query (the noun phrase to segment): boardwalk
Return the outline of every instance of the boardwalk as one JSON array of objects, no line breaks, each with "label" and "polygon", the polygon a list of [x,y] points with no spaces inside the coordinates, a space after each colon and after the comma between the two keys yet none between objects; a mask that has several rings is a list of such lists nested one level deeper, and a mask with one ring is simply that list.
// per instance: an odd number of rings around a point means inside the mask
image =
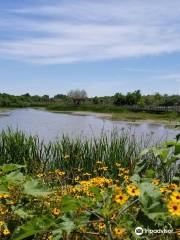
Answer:
[{"label": "boardwalk", "polygon": [[133,106],[127,105],[126,105],[123,107],[131,110],[138,111],[154,112],[175,112],[180,113],[180,106],[156,106],[158,107],[148,106],[143,107],[136,105],[131,105]]}]

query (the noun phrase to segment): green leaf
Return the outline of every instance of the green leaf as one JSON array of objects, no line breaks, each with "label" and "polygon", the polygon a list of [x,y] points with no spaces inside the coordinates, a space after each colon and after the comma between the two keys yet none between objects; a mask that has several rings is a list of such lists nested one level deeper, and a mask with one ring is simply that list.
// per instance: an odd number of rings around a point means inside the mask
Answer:
[{"label": "green leaf", "polygon": [[137,183],[140,181],[140,176],[137,174],[135,174],[131,176],[130,179],[132,182]]},{"label": "green leaf", "polygon": [[30,195],[36,197],[44,197],[53,193],[53,192],[45,190],[43,185],[41,184],[43,183],[39,181],[41,180],[32,179],[30,180],[29,180],[22,186],[24,186],[24,190],[23,192],[28,195]]},{"label": "green leaf", "polygon": [[16,230],[15,231],[12,237],[13,240],[22,240],[35,235],[42,232],[46,231],[54,225],[55,225],[54,221],[53,220],[50,216],[43,216],[41,217],[33,218],[33,219],[27,222]]},{"label": "green leaf", "polygon": [[162,194],[159,190],[159,187],[153,185],[148,181],[144,182],[142,182],[139,186],[141,190],[142,196],[143,194],[143,193],[147,192],[148,194],[149,195],[153,197],[154,198],[159,198],[163,195]]},{"label": "green leaf", "polygon": [[59,224],[59,227],[62,231],[63,230],[68,234],[69,234],[73,231],[71,230],[74,230],[75,226],[74,222],[68,218],[64,216],[60,218],[64,221],[63,222]]},{"label": "green leaf", "polygon": [[7,182],[3,182],[3,180],[0,184],[0,193],[9,193],[8,187],[8,183]]},{"label": "green leaf", "polygon": [[0,166],[0,170],[5,173],[11,172],[22,168],[25,168],[27,166],[15,164],[4,164],[6,165]]},{"label": "green leaf", "polygon": [[151,151],[151,148],[145,148],[147,149],[143,149],[140,154],[140,156],[144,156],[145,155]]},{"label": "green leaf", "polygon": [[180,159],[180,153],[175,155],[174,155],[176,159]]},{"label": "green leaf", "polygon": [[97,187],[91,187],[89,188],[92,193],[93,193],[96,200],[97,201],[101,201],[102,199],[102,197],[100,189]]},{"label": "green leaf", "polygon": [[25,178],[25,177],[21,172],[17,171],[14,171],[10,173],[5,176],[5,180],[8,182],[14,183],[18,184],[16,183],[20,183],[24,182]]},{"label": "green leaf", "polygon": [[156,174],[155,173],[154,169],[150,168],[151,169],[147,169],[146,172],[146,177],[149,178],[154,178]]},{"label": "green leaf", "polygon": [[65,213],[68,212],[72,211],[76,211],[80,206],[80,201],[71,197],[66,195],[66,196],[63,197],[61,201],[61,211]]},{"label": "green leaf", "polygon": [[33,215],[30,215],[30,213],[26,211],[22,208],[18,208],[20,209],[14,210],[14,213],[20,217],[20,218],[25,219],[33,217]]},{"label": "green leaf", "polygon": [[141,195],[140,195],[139,199],[142,204],[141,210],[146,214],[146,216],[154,221],[160,219],[158,218],[165,219],[167,215],[166,210],[164,205],[161,201],[161,197],[162,195],[157,186],[155,186],[148,182],[144,182],[140,184],[139,187],[141,191]]},{"label": "green leaf", "polygon": [[165,143],[164,141],[164,146],[167,147],[171,147],[176,145],[176,141],[166,141]]},{"label": "green leaf", "polygon": [[153,151],[155,157],[159,157],[158,156],[162,158],[164,161],[168,156],[169,152],[169,148],[158,149],[154,148]]},{"label": "green leaf", "polygon": [[178,158],[175,154],[172,158],[171,158],[167,160],[166,165],[166,166],[170,166],[173,162],[174,163],[180,159],[179,156],[180,158],[180,153]]},{"label": "green leaf", "polygon": [[180,154],[180,142],[178,142],[177,144],[176,142],[175,149],[175,155]]},{"label": "green leaf", "polygon": [[52,230],[53,240],[60,240],[63,236],[63,231],[61,229],[58,229],[53,231]]}]

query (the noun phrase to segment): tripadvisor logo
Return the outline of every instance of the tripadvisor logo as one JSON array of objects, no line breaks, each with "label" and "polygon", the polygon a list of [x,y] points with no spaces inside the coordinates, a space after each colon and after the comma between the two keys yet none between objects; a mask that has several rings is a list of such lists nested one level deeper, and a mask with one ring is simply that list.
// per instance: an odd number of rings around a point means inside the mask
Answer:
[{"label": "tripadvisor logo", "polygon": [[171,229],[155,229],[151,230],[153,229],[148,229],[144,228],[144,229],[141,227],[136,227],[135,230],[135,234],[139,236],[143,234],[143,233],[146,234],[172,234],[173,232],[173,230]]},{"label": "tripadvisor logo", "polygon": [[139,227],[136,227],[135,230],[135,234],[139,236],[143,234],[143,228]]}]

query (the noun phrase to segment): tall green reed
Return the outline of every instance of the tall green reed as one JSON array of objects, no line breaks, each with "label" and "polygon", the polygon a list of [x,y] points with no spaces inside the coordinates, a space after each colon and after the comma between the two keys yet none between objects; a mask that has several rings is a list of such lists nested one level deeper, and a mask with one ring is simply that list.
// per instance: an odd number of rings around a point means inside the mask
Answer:
[{"label": "tall green reed", "polygon": [[120,133],[116,131],[112,131],[110,135],[102,133],[102,134],[99,138],[94,137],[90,139],[80,138],[73,139],[67,136],[63,136],[58,141],[46,143],[40,140],[38,136],[30,136],[19,130],[13,131],[10,129],[1,131],[0,136],[0,164],[9,163],[24,164],[27,166],[28,172],[32,173],[59,168],[69,173],[69,177],[73,176],[75,169],[83,169],[83,171],[93,174],[95,169],[96,162],[100,161],[108,167],[108,174],[113,174],[115,170],[115,164],[120,162],[123,167],[128,167],[132,172],[139,158],[139,154],[143,146],[143,140],[138,142],[133,134],[131,134],[127,131],[121,131]]}]

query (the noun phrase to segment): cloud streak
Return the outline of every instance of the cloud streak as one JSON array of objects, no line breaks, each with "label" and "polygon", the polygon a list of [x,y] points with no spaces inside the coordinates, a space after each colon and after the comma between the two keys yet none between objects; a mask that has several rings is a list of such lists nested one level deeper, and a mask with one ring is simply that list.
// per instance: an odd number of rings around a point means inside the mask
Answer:
[{"label": "cloud streak", "polygon": [[176,73],[174,74],[167,74],[156,76],[155,79],[162,80],[172,80],[177,82],[180,83],[180,73]]},{"label": "cloud streak", "polygon": [[1,40],[0,41],[0,54],[1,58],[12,59],[37,64],[62,64],[78,62],[84,62],[133,57],[139,57],[147,55],[155,55],[171,53],[180,51],[180,4],[179,0],[170,1],[164,0],[154,0],[150,1],[134,0],[126,0],[119,1],[115,0],[102,2],[102,1],[71,0],[67,1],[57,2],[54,6],[41,4],[35,7],[29,6],[25,8],[11,9],[7,9],[2,12],[0,19]]}]

